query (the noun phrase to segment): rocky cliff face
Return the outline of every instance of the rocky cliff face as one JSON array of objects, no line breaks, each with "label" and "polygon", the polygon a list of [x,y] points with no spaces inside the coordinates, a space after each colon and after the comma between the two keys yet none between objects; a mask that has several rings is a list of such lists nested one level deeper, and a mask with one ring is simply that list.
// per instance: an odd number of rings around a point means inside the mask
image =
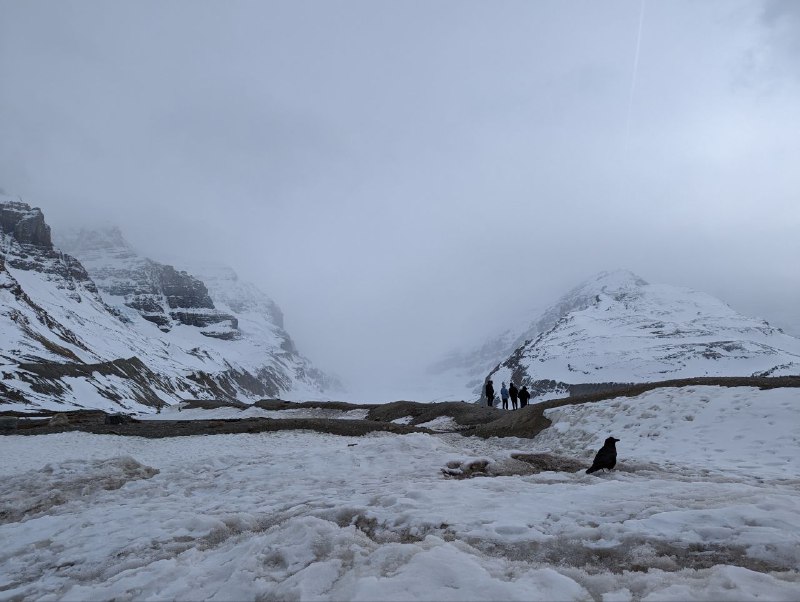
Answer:
[{"label": "rocky cliff face", "polygon": [[155,324],[164,332],[169,332],[177,323],[200,328],[202,335],[232,340],[239,335],[237,318],[231,314],[216,309],[204,283],[196,277],[167,265],[139,256],[124,239],[118,227],[103,230],[82,230],[69,236],[59,237],[58,242],[60,247],[79,257],[105,295],[115,298],[115,302],[137,311],[141,317]]},{"label": "rocky cliff face", "polygon": [[44,248],[52,248],[51,235],[49,226],[45,223],[43,214],[39,208],[32,208],[28,205],[20,201],[9,201],[0,206],[0,231],[10,236],[21,245],[26,245]]},{"label": "rocky cliff face", "polygon": [[19,409],[30,407],[90,407],[106,409],[133,409],[193,398],[216,398],[253,400],[264,397],[321,398],[328,387],[337,385],[301,356],[282,326],[282,313],[272,301],[242,283],[240,292],[249,291],[248,295],[226,291],[219,306],[202,280],[185,271],[141,257],[125,242],[119,230],[83,232],[66,243],[86,260],[86,264],[54,247],[42,212],[15,199],[0,197],[0,371],[3,375],[0,404]]},{"label": "rocky cliff face", "polygon": [[291,371],[296,382],[307,383],[315,388],[333,393],[343,391],[344,387],[337,377],[328,374],[314,367],[312,363],[302,355],[284,326],[284,316],[279,306],[268,296],[252,283],[242,280],[234,270],[227,266],[195,263],[186,266],[191,272],[199,276],[207,286],[210,295],[217,307],[236,316],[241,326],[242,340],[254,345],[261,341],[273,341],[270,353],[285,363],[286,369]]},{"label": "rocky cliff face", "polygon": [[5,262],[14,269],[50,274],[52,278],[62,289],[70,292],[75,300],[80,300],[81,291],[89,294],[98,299],[96,287],[81,264],[73,257],[55,249],[52,244],[50,227],[45,223],[43,214],[39,208],[33,208],[23,202],[7,200],[0,196],[0,235],[2,235],[2,248]]},{"label": "rocky cliff face", "polygon": [[[121,311],[133,309],[143,318],[158,325],[171,341],[191,340],[195,352],[223,358],[222,366],[230,364],[233,368],[222,370],[226,381],[215,394],[233,398],[237,387],[260,397],[279,397],[293,391],[306,397],[342,389],[338,380],[321,372],[300,354],[290,336],[283,327],[283,313],[274,301],[252,284],[241,280],[233,269],[226,266],[190,263],[174,267],[140,256],[126,240],[118,228],[82,230],[57,240],[77,256],[86,267],[108,303]],[[210,342],[197,345],[191,335],[192,329],[207,337],[227,342],[217,344]],[[210,386],[211,380],[200,374],[195,380]]]}]

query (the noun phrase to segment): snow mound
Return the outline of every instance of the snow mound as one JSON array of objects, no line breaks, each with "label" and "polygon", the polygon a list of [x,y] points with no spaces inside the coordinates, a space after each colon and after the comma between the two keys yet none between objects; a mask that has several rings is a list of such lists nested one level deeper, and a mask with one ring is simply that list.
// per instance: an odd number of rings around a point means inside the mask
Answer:
[{"label": "snow mound", "polygon": [[710,471],[734,471],[743,475],[778,478],[796,477],[800,468],[797,450],[798,437],[795,429],[800,419],[800,390],[795,388],[764,390],[746,387],[698,387],[657,389],[632,398],[618,398],[600,402],[559,407],[545,411],[545,416],[554,423],[535,438],[537,446],[560,453],[573,453],[590,460],[608,435],[617,437],[618,467],[624,468],[627,458],[660,464],[665,471],[689,466]]}]

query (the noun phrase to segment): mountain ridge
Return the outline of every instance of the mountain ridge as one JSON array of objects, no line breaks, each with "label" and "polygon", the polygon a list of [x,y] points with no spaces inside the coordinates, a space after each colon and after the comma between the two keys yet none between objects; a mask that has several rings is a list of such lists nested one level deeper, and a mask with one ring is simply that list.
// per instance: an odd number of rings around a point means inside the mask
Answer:
[{"label": "mountain ridge", "polygon": [[[3,372],[0,403],[31,407],[87,407],[128,410],[158,406],[190,398],[255,400],[266,397],[318,398],[340,386],[336,379],[323,373],[301,355],[282,325],[282,311],[255,287],[247,289],[251,297],[237,306],[235,296],[226,298],[225,312],[216,307],[204,282],[189,273],[138,255],[117,229],[100,233],[85,231],[65,246],[82,258],[77,258],[53,245],[50,230],[40,209],[7,197],[0,197],[0,329],[4,343],[0,351],[0,368]],[[235,305],[242,314],[226,311]],[[257,307],[265,311],[245,311]]]},{"label": "mountain ridge", "polygon": [[526,384],[539,399],[592,390],[620,383],[636,383],[669,379],[709,376],[786,376],[800,374],[800,341],[771,326],[765,321],[744,316],[711,295],[685,288],[648,283],[630,271],[603,272],[574,289],[549,309],[549,319],[539,323],[552,322],[552,327],[527,340],[489,372],[488,376],[506,382],[512,379],[519,384]]},{"label": "mountain ridge", "polygon": [[[723,302],[709,295],[685,288],[651,284],[628,269],[601,272],[580,283],[532,318],[470,350],[450,354],[429,369],[428,376],[441,381],[440,390],[448,387],[451,393],[441,398],[477,399],[482,397],[484,381],[491,376],[498,390],[501,382],[508,382],[513,378],[518,385],[526,384],[534,394],[534,401],[569,395],[585,394],[646,379],[655,381],[676,377],[668,364],[680,362],[680,355],[670,358],[660,368],[637,374],[633,363],[624,364],[616,372],[601,363],[584,367],[575,355],[578,338],[585,347],[593,340],[596,352],[611,345],[610,355],[614,356],[614,344],[635,339],[624,322],[640,320],[639,326],[653,325],[647,335],[661,344],[667,357],[670,344],[676,353],[678,343],[671,339],[688,330],[697,329],[706,339],[694,342],[699,354],[708,353],[702,367],[685,371],[677,376],[739,376],[800,374],[800,341],[763,321],[738,314]],[[583,320],[602,304],[595,317],[615,315],[616,323],[606,322],[607,333],[603,335],[600,320],[584,325],[586,332],[557,340],[551,340],[579,320]],[[717,361],[737,348],[743,356],[736,369],[723,367]],[[765,361],[746,369],[744,357],[768,356],[774,347],[774,362]],[[648,291],[654,302],[640,307],[643,291]],[[531,350],[542,351],[546,346],[548,353],[538,355]],[[665,321],[660,330],[656,326],[660,321]],[[556,358],[564,358],[561,366]],[[633,330],[640,334],[646,330]]]}]

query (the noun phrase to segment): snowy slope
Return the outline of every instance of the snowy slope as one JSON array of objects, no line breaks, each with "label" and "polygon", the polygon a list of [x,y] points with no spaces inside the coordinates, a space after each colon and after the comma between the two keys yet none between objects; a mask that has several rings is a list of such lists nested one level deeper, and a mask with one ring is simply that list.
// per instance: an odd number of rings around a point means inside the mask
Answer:
[{"label": "snowy slope", "polygon": [[[574,600],[797,600],[800,596],[800,459],[794,427],[800,420],[800,389],[700,388],[651,391],[639,397],[558,408],[547,414],[555,423],[533,440],[464,438],[458,435],[372,435],[360,438],[298,432],[172,438],[154,440],[72,433],[36,437],[0,436],[0,456],[16,460],[0,464],[0,599],[31,599]],[[552,451],[589,462],[601,441],[611,433],[620,439],[617,470],[608,473],[560,472],[514,475],[512,453]],[[455,480],[445,478],[440,470],[449,463],[485,460],[504,476]]]},{"label": "snowy slope", "polygon": [[[288,399],[318,399],[340,387],[339,383],[316,368],[300,354],[288,333],[283,329],[283,315],[279,307],[254,285],[240,280],[232,269],[222,266],[191,266],[191,274],[140,256],[126,241],[117,228],[101,230],[83,230],[58,240],[60,244],[82,261],[108,303],[128,316],[135,325],[142,322],[137,316],[156,323],[170,343],[202,355],[216,364],[217,373],[230,376],[226,384],[234,389],[221,396],[248,399],[266,397],[280,397]],[[164,278],[153,278],[153,273],[165,273],[180,275],[180,281],[170,281],[174,293],[171,297],[165,294]],[[178,298],[178,305],[173,305],[171,298]]]},{"label": "snowy slope", "polygon": [[50,239],[50,231],[40,211],[13,199],[3,198],[0,203],[0,331],[2,338],[0,361],[3,377],[0,387],[0,402],[10,408],[61,404],[108,408],[133,403],[152,405],[176,396],[175,383],[153,374],[138,358],[143,352],[158,353],[151,342],[129,329],[121,316],[103,303],[94,284],[78,261],[54,248]]},{"label": "snowy slope", "polygon": [[431,367],[428,372],[442,398],[457,399],[473,399],[481,395],[486,376],[517,349],[555,326],[558,321],[571,312],[584,310],[593,304],[598,293],[605,288],[617,286],[623,282],[635,285],[646,285],[645,281],[627,271],[617,271],[608,273],[602,273],[574,288],[549,307],[531,312],[535,318],[521,321],[507,329],[502,333],[472,349],[464,350],[455,350]]},{"label": "snowy slope", "polygon": [[524,383],[542,400],[601,388],[611,382],[636,382],[698,376],[748,376],[754,374],[777,376],[800,373],[800,341],[761,321],[743,316],[710,295],[666,285],[652,285],[627,270],[601,273],[571,290],[550,307],[474,349],[455,351],[429,369],[427,380],[436,399],[476,399],[481,396],[485,380],[489,374],[498,390],[501,382],[508,383],[512,377],[520,385]]},{"label": "snowy slope", "polygon": [[3,372],[0,401],[8,409],[83,407],[137,410],[191,398],[238,398],[243,400],[294,395],[321,396],[325,378],[294,350],[287,335],[278,325],[254,326],[252,316],[243,316],[243,325],[234,314],[216,308],[203,282],[188,274],[137,256],[118,235],[110,239],[119,246],[108,248],[109,238],[88,236],[85,250],[91,266],[97,271],[100,290],[79,261],[54,247],[41,211],[9,197],[0,199],[0,301],[0,368]]},{"label": "snowy slope", "polygon": [[242,340],[246,340],[256,355],[267,353],[282,360],[293,379],[291,390],[283,398],[290,399],[317,399],[344,392],[344,387],[337,377],[317,369],[298,349],[285,328],[283,312],[275,302],[254,284],[241,279],[233,269],[223,265],[193,262],[184,262],[189,270],[204,282],[216,307],[223,311],[236,316]]}]

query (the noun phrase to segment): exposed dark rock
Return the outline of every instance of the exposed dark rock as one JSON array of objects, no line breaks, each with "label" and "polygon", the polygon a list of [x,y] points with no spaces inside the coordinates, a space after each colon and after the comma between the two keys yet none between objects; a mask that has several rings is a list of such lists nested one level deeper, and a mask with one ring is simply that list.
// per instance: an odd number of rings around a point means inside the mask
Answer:
[{"label": "exposed dark rock", "polygon": [[15,431],[19,435],[35,435],[74,430],[102,434],[112,434],[153,438],[184,436],[273,432],[289,430],[309,430],[343,436],[361,436],[374,432],[388,432],[396,434],[405,434],[431,431],[410,426],[364,420],[341,420],[317,418],[300,419],[294,418],[277,420],[262,418],[254,418],[223,420],[132,421],[125,424],[106,424],[104,415],[100,420],[88,420],[76,423],[70,418],[69,425],[63,426],[38,425]]},{"label": "exposed dark rock", "polygon": [[179,308],[202,308],[213,309],[214,305],[208,293],[206,286],[199,280],[184,271],[179,271],[171,266],[153,263],[159,266],[158,273],[158,287],[167,299],[168,306],[172,309]]},{"label": "exposed dark rock", "polygon": [[15,431],[17,428],[19,420],[17,417],[11,416],[0,416],[0,431]]},{"label": "exposed dark rock", "polygon": [[0,205],[0,231],[10,235],[21,245],[29,245],[48,249],[52,248],[51,234],[49,226],[45,223],[43,214],[39,208],[31,208],[28,204],[20,202],[7,202]]},{"label": "exposed dark rock", "polygon": [[[216,310],[203,282],[183,271],[178,271],[174,267],[149,260],[140,260],[133,255],[132,267],[125,269],[121,268],[98,270],[104,291],[111,295],[124,297],[126,305],[138,311],[143,318],[156,324],[167,332],[175,322],[185,325],[201,328],[226,322],[228,327],[234,331],[238,330],[238,321],[235,316]],[[220,338],[228,338],[228,333],[220,331],[209,334]],[[232,332],[230,338],[235,338],[237,332]]]},{"label": "exposed dark rock", "polygon": [[[62,379],[66,377],[76,377],[91,380],[95,372],[105,376],[112,375],[119,377],[127,382],[136,402],[153,407],[163,406],[163,400],[155,393],[157,389],[179,395],[172,383],[152,371],[138,358],[133,357],[106,362],[88,364],[80,363],[20,363],[18,377],[28,382],[34,391],[57,396],[64,394],[66,385]],[[119,396],[113,391],[100,391],[109,399],[119,401]]]},{"label": "exposed dark rock", "polygon": [[230,328],[234,329],[238,329],[238,320],[234,316],[215,311],[211,312],[203,311],[193,311],[184,309],[177,311],[171,311],[169,316],[173,319],[185,325],[198,327],[201,328],[225,322],[229,323]]},{"label": "exposed dark rock", "polygon": [[474,427],[480,424],[491,423],[508,413],[499,409],[471,403],[459,402],[421,403],[406,401],[399,401],[391,403],[373,406],[366,417],[371,420],[390,421],[407,416],[412,416],[411,425],[423,424],[441,416],[451,417],[459,425],[465,427]]},{"label": "exposed dark rock", "polygon": [[232,407],[241,410],[243,410],[251,406],[234,400],[223,401],[217,400],[188,400],[181,403],[184,409],[217,409],[223,407]]},{"label": "exposed dark rock", "polygon": [[164,310],[163,306],[152,296],[143,294],[132,294],[126,301],[126,305],[136,310],[144,315],[151,314],[163,316],[166,321],[169,322],[168,318],[163,314]]},{"label": "exposed dark rock", "polygon": [[127,424],[135,422],[140,422],[127,415],[119,413],[115,414],[106,415],[104,420],[104,424],[111,425],[116,425]]},{"label": "exposed dark rock", "polygon": [[[263,399],[252,404],[256,407],[267,410],[279,410],[299,408],[312,408],[333,410],[348,411],[360,409],[365,409],[369,410],[382,407],[382,404],[354,404],[346,402],[330,401],[321,401],[291,402],[278,399]],[[405,403],[415,403],[413,402],[402,402]],[[368,415],[368,419],[371,419]]]},{"label": "exposed dark rock", "polygon": [[222,340],[231,341],[235,340],[241,337],[237,330],[229,330],[225,331],[201,331],[202,335],[210,338],[214,338]]},{"label": "exposed dark rock", "polygon": [[45,222],[41,210],[20,202],[0,202],[0,232],[8,237],[4,251],[5,261],[13,268],[27,271],[34,270],[46,274],[51,274],[58,277],[59,287],[77,301],[81,300],[80,293],[84,292],[94,296],[98,301],[96,286],[80,262],[73,257],[54,249],[51,241],[50,228]]}]

